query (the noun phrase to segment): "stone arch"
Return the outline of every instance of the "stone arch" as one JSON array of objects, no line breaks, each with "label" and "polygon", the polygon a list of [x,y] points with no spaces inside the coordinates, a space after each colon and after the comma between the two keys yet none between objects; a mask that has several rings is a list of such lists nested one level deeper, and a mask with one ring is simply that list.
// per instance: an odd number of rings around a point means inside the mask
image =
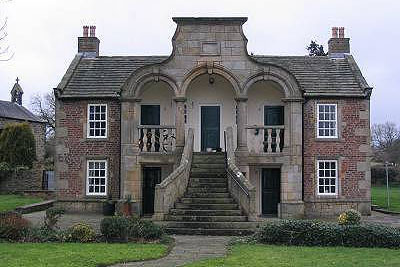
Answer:
[{"label": "stone arch", "polygon": [[149,72],[139,77],[136,81],[136,82],[129,84],[126,96],[136,98],[140,98],[140,96],[143,92],[145,85],[151,82],[161,82],[159,81],[166,83],[168,86],[173,92],[175,96],[179,96],[179,89],[174,79],[173,79],[167,75],[160,73],[153,72]]},{"label": "stone arch", "polygon": [[193,69],[186,75],[185,76],[182,83],[181,92],[181,96],[186,96],[187,90],[189,86],[193,80],[201,75],[208,73],[209,74],[216,74],[221,76],[224,78],[231,84],[234,91],[235,96],[238,97],[241,95],[241,88],[237,78],[229,71],[225,68],[223,66],[214,64],[215,65],[210,66],[207,64],[203,64]]},{"label": "stone arch", "polygon": [[286,98],[302,98],[302,94],[299,86],[295,78],[291,74],[287,72],[274,67],[270,67],[267,71],[263,71],[249,77],[244,84],[243,95],[246,96],[248,95],[248,92],[252,85],[259,81],[272,81],[278,84],[283,90]]}]

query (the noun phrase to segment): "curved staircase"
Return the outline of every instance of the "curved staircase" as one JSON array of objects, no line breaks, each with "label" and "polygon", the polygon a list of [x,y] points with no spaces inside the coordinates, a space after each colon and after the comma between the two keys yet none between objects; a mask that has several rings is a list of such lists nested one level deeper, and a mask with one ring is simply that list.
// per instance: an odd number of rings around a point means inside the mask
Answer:
[{"label": "curved staircase", "polygon": [[166,228],[169,233],[181,234],[222,235],[245,235],[253,233],[256,224],[248,221],[247,217],[242,212],[239,206],[236,202],[230,195],[228,189],[227,176],[225,168],[225,153],[194,153],[190,177],[185,195],[175,203],[175,206],[166,217]]}]

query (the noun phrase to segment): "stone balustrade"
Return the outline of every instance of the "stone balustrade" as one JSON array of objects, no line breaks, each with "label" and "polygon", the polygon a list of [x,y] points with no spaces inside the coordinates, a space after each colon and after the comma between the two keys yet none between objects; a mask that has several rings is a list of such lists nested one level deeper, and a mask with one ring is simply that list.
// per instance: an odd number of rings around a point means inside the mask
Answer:
[{"label": "stone balustrade", "polygon": [[229,191],[232,196],[237,202],[242,210],[246,213],[249,221],[256,221],[257,216],[256,211],[256,189],[250,182],[243,174],[236,165],[233,141],[233,131],[232,127],[228,127],[225,132],[225,138],[226,160],[226,166],[228,182],[228,187]]},{"label": "stone balustrade", "polygon": [[256,153],[278,153],[282,152],[284,145],[284,125],[271,126],[257,125],[252,126],[246,126],[247,132],[248,148],[249,152]]},{"label": "stone balustrade", "polygon": [[159,184],[157,184],[155,190],[155,194],[154,211],[153,220],[160,221],[164,220],[166,215],[167,215],[174,204],[179,198],[183,196],[186,190],[188,184],[190,173],[193,154],[194,132],[192,128],[189,128],[187,136],[180,163],[178,167],[166,178]]},{"label": "stone balustrade", "polygon": [[138,134],[139,140],[139,148],[141,152],[159,152],[163,153],[174,152],[176,145],[176,126],[152,125],[141,125],[137,127],[139,132]]}]

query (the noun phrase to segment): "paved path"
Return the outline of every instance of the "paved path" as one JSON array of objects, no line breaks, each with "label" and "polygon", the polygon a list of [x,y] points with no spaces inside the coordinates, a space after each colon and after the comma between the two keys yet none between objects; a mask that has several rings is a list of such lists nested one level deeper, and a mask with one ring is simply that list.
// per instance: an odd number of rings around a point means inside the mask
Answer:
[{"label": "paved path", "polygon": [[363,217],[363,221],[368,222],[375,223],[379,223],[391,226],[400,228],[400,215],[385,214],[380,212],[372,211],[371,214],[371,216],[367,216]]},{"label": "paved path", "polygon": [[211,236],[189,236],[175,235],[171,237],[175,238],[175,245],[171,252],[165,257],[160,259],[148,261],[136,262],[113,265],[115,267],[171,267],[180,266],[197,261],[212,258],[221,257],[225,255],[227,251],[227,246],[231,237]]}]

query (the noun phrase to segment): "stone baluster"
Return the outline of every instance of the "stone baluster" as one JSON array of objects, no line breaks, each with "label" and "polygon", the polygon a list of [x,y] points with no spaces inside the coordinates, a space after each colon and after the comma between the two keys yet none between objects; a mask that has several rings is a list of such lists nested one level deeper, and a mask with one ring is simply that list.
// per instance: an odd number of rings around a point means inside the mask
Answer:
[{"label": "stone baluster", "polygon": [[151,134],[150,138],[151,136],[150,151],[152,152],[156,151],[155,144],[156,146],[155,132],[157,131],[153,128],[151,129],[150,130],[150,136]]},{"label": "stone baluster", "polygon": [[143,132],[143,150],[141,151],[148,151],[148,129],[145,129],[144,127]]},{"label": "stone baluster", "polygon": [[281,152],[280,145],[280,135],[281,129],[276,129],[276,151],[277,153]]},{"label": "stone baluster", "polygon": [[267,153],[271,153],[272,151],[272,130],[273,129],[269,128],[267,130]]}]

